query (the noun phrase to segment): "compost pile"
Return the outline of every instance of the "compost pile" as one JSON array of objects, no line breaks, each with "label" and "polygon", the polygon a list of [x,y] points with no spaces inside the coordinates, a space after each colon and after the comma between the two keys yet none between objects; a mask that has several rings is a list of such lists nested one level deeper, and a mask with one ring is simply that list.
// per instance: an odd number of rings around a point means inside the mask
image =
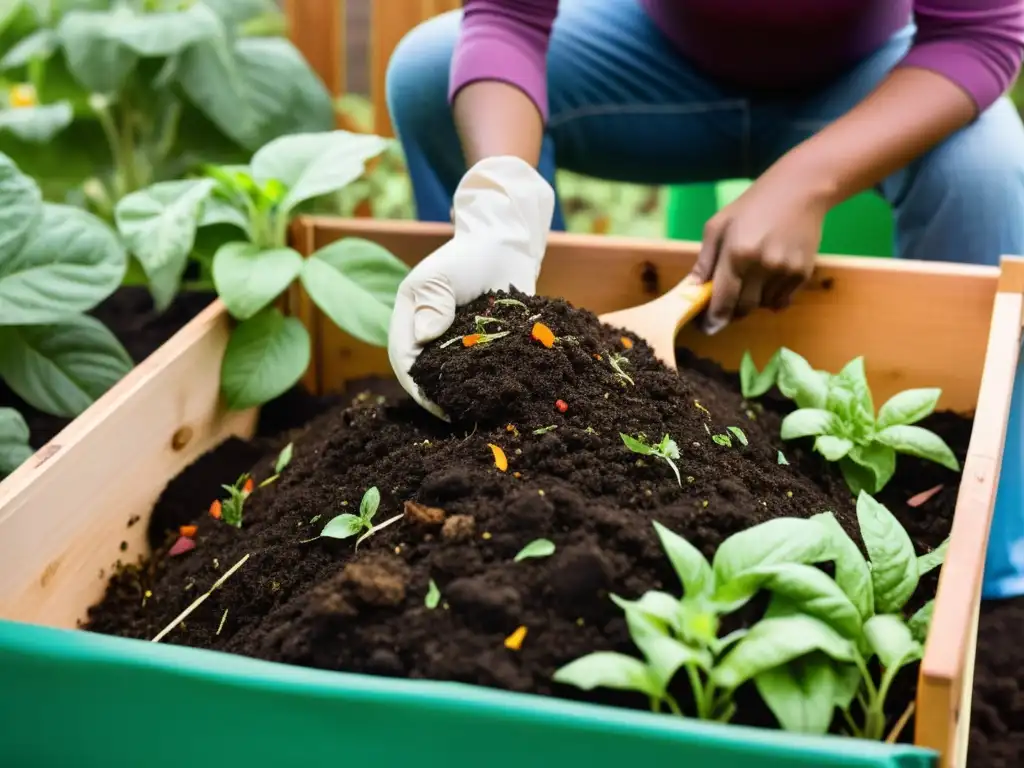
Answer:
[{"label": "compost pile", "polygon": [[[231,442],[200,460],[169,486],[155,511],[150,532],[156,555],[145,563],[120,568],[86,628],[99,632],[151,640],[244,556],[245,564],[162,641],[314,667],[400,677],[459,681],[519,691],[647,707],[644,696],[580,691],[550,681],[557,667],[595,650],[615,650],[635,655],[621,610],[609,599],[610,592],[632,599],[653,588],[680,594],[680,587],[651,524],[654,520],[683,535],[709,557],[727,536],[775,517],[831,512],[859,543],[852,498],[841,478],[803,445],[783,444],[778,437],[783,400],[743,401],[733,380],[715,366],[683,353],[678,374],[657,363],[644,341],[600,324],[595,316],[561,301],[500,293],[462,307],[450,333],[425,350],[412,372],[427,395],[450,415],[450,425],[430,416],[408,399],[366,395],[313,421],[307,429],[267,444]],[[896,478],[879,497],[907,528],[919,553],[937,546],[948,533],[956,491],[954,474],[934,464],[902,456]],[[371,486],[382,496],[374,524],[405,515],[363,541],[317,538],[329,519],[356,510]],[[251,471],[257,486],[246,500],[240,529],[210,516],[207,510],[241,471]],[[679,480],[666,462],[629,451],[619,433],[658,442],[667,434],[679,445]],[[922,424],[944,436],[962,459],[971,422],[940,413]],[[752,695],[742,702],[733,722],[774,725],[771,715]],[[514,561],[518,552],[538,538],[555,543],[551,556]],[[294,439],[294,457],[274,483],[259,485],[274,474],[278,450]],[[912,697],[914,671],[909,670],[890,704],[899,712]],[[181,526],[195,526],[192,550],[169,557]],[[946,485],[921,508],[910,508],[905,499],[937,484]],[[934,592],[934,573],[921,590]]]}]

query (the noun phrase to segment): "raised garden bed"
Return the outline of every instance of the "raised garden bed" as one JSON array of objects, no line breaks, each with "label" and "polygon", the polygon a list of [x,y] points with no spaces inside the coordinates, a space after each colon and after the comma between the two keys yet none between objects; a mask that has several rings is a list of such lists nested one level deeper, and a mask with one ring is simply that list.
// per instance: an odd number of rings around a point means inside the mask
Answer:
[{"label": "raised garden bed", "polygon": [[[933,754],[915,747],[713,724],[455,685],[378,677],[431,677],[636,706],[637,698],[584,694],[546,682],[555,668],[592,650],[630,650],[626,627],[605,593],[635,598],[650,588],[680,591],[649,524],[658,519],[711,555],[726,535],[749,526],[754,501],[770,502],[765,518],[781,514],[805,518],[829,508],[852,534],[857,528],[838,473],[823,472],[809,450],[779,443],[777,405],[767,399],[759,417],[704,364],[684,365],[683,383],[657,371],[635,342],[636,391],[624,386],[605,401],[590,372],[566,373],[615,342],[564,308],[537,304],[560,334],[579,336],[575,352],[545,349],[520,339],[521,371],[494,357],[486,370],[506,377],[478,376],[444,394],[458,435],[407,406],[380,407],[374,400],[323,417],[295,442],[294,463],[247,501],[241,531],[204,516],[222,469],[251,465],[258,481],[270,476],[281,441],[248,453],[230,446],[204,459],[170,486],[158,508],[153,541],[163,553],[165,529],[198,524],[197,547],[183,556],[119,576],[92,628],[149,639],[165,624],[173,628],[158,645],[48,628],[74,626],[103,595],[114,563],[131,563],[148,549],[146,520],[167,482],[225,437],[252,434],[254,413],[227,414],[217,403],[218,369],[229,323],[219,304],[209,308],[0,488],[0,616],[0,663],[10,674],[2,716],[14,735],[0,747],[3,762],[76,760],[80,764],[129,764],[144,742],[112,748],[103,725],[115,717],[126,734],[144,734],[154,726],[188,736],[190,758],[212,766],[231,759],[274,765],[301,753],[306,763],[368,758],[503,765],[677,760],[682,753],[695,765],[929,765]],[[966,422],[939,414],[926,423],[952,444],[969,479],[954,503],[956,475],[938,466],[901,457],[896,481],[878,496],[908,529],[919,554],[929,551],[953,529],[919,677],[912,741],[941,754],[942,764],[963,766],[981,571],[1020,337],[1021,285],[1013,260],[1003,269],[823,260],[813,285],[790,312],[753,318],[710,340],[687,332],[683,345],[734,370],[747,348],[762,363],[781,345],[797,351],[819,369],[834,371],[863,353],[876,404],[909,387],[939,386],[942,408],[976,413],[969,449]],[[640,303],[681,278],[695,253],[689,245],[553,237],[540,290],[599,312]],[[476,518],[471,540],[463,544],[404,519],[367,539],[354,559],[352,541],[311,541],[326,522],[379,482],[382,523],[410,499]],[[306,380],[320,391],[338,391],[351,379],[387,372],[386,358],[323,324],[297,294],[291,308],[312,327],[316,363]],[[444,227],[305,220],[304,251],[349,233],[369,237],[412,263],[445,238]],[[665,462],[625,455],[615,430],[637,433],[671,427],[683,448],[679,485]],[[339,674],[203,652],[170,644],[181,643],[375,675]],[[182,627],[168,620],[204,590],[236,562],[244,563]],[[65,739],[35,739],[31,724],[64,711],[75,724]],[[737,722],[767,726],[773,718],[748,692],[737,694]],[[550,559],[510,562],[523,545],[542,537],[558,547]],[[904,674],[893,689],[893,707],[909,704],[914,681]],[[908,496],[940,483],[945,488],[919,508],[906,505]],[[548,372],[512,386],[522,370],[541,371],[543,351],[555,356]],[[146,756],[152,765],[172,765],[182,754],[170,749]],[[423,357],[424,377],[444,363],[440,348]],[[505,446],[510,466],[502,473],[487,443]],[[440,592],[434,609],[424,605],[431,579]],[[366,621],[342,621],[351,600]],[[452,383],[466,375],[453,355]],[[579,390],[554,391],[575,377]],[[780,445],[791,464],[777,463]]]}]

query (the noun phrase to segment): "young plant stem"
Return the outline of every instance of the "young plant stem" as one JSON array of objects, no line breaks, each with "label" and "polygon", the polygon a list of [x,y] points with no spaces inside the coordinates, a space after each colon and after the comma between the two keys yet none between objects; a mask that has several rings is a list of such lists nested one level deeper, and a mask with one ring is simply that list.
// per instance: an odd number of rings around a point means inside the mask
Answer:
[{"label": "young plant stem", "polygon": [[698,671],[695,665],[687,665],[686,669],[693,693],[698,719],[707,719],[708,715],[707,708],[707,696]]},{"label": "young plant stem", "polygon": [[250,555],[246,554],[217,580],[206,593],[199,597],[180,614],[166,627],[157,634],[151,641],[155,643],[161,640],[189,616],[193,612],[220,587],[249,559]]},{"label": "young plant stem", "polygon": [[182,114],[182,106],[180,102],[175,100],[167,110],[161,128],[160,135],[155,152],[155,162],[160,163],[164,162],[172,150],[178,135],[178,131]]},{"label": "young plant stem", "polygon": [[120,171],[120,164],[121,140],[118,129],[106,101],[97,96],[89,100],[104,134],[115,168],[114,185],[114,199],[120,199],[124,194],[124,183]]}]

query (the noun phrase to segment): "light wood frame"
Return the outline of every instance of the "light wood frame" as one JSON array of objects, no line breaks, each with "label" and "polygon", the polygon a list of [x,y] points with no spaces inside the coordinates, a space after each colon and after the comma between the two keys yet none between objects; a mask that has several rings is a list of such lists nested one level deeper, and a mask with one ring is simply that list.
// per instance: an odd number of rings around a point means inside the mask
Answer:
[{"label": "light wood frame", "polygon": [[[711,339],[686,330],[680,341],[731,368],[748,347],[761,364],[783,343],[808,357],[818,367],[833,370],[862,353],[877,401],[910,386],[942,386],[942,407],[977,413],[953,525],[952,540],[940,580],[932,629],[920,671],[915,742],[941,753],[941,768],[965,768],[975,644],[984,560],[1020,347],[1024,293],[1024,259],[1006,258],[1000,268],[823,257],[810,285],[786,313],[758,313]],[[256,413],[227,413],[219,403],[219,368],[231,321],[217,301],[0,485],[0,618],[63,627],[73,626],[102,594],[106,572],[119,559],[131,561],[145,550],[145,521],[164,484],[204,452],[230,435],[251,435]],[[682,278],[697,254],[693,243],[553,234],[538,292],[563,296],[597,313],[645,302]],[[391,374],[384,352],[359,343],[327,322],[299,290],[288,295],[286,306],[309,326],[314,344],[314,360],[306,380],[315,391],[336,391],[354,377]],[[306,217],[293,227],[293,243],[305,253],[346,236],[364,237],[379,242],[412,266],[451,235],[447,225]]]}]

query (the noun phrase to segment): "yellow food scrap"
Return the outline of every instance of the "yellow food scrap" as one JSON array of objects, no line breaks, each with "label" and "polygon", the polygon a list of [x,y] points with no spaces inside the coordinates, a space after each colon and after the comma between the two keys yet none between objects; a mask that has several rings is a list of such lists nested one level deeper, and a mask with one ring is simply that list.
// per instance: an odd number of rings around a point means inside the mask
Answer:
[{"label": "yellow food scrap", "polygon": [[633,341],[624,335],[620,340],[623,347],[627,350],[633,348]]},{"label": "yellow food scrap", "polygon": [[527,633],[527,627],[524,625],[519,627],[505,639],[504,644],[507,649],[514,651],[519,651],[521,648]]},{"label": "yellow food scrap", "polygon": [[496,468],[500,471],[505,472],[508,468],[508,460],[502,448],[494,444],[488,444],[492,451]]}]

